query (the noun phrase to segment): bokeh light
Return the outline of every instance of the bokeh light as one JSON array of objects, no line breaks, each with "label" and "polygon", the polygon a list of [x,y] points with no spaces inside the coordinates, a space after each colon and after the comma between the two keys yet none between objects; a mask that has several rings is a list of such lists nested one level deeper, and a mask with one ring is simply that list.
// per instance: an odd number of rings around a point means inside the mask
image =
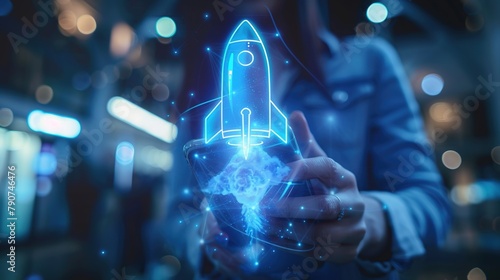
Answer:
[{"label": "bokeh light", "polygon": [[47,176],[52,174],[56,171],[57,167],[57,160],[54,154],[49,152],[42,152],[38,155],[36,163],[36,170],[37,174],[41,175],[45,175]]},{"label": "bokeh light", "polygon": [[162,83],[155,84],[152,90],[152,97],[156,100],[161,102],[167,100],[170,94],[170,92],[168,86]]},{"label": "bokeh light", "polygon": [[462,159],[459,153],[453,150],[447,150],[449,151],[445,151],[442,155],[442,161],[443,165],[449,169],[453,170],[459,168],[462,162]]},{"label": "bokeh light", "polygon": [[491,154],[492,159],[496,164],[500,165],[500,146],[497,146],[492,149]]},{"label": "bokeh light", "polygon": [[444,87],[444,82],[442,78],[437,74],[432,73],[434,74],[429,74],[427,75],[423,78],[421,83],[421,87],[424,93],[428,95],[433,96],[440,94]]},{"label": "bokeh light", "polygon": [[52,100],[53,96],[53,90],[50,86],[46,85],[42,85],[38,87],[35,92],[35,96],[37,101],[42,104],[46,104],[50,102]]},{"label": "bokeh light", "polygon": [[41,197],[47,196],[51,191],[52,189],[53,184],[51,179],[50,178],[45,176],[42,176],[37,179],[36,194]]},{"label": "bokeh light", "polygon": [[7,108],[1,108],[0,111],[0,126],[5,127],[9,126],[13,121],[13,113],[11,109]]},{"label": "bokeh light", "polygon": [[85,35],[88,35],[93,33],[96,29],[97,25],[95,19],[90,15],[86,14],[79,17],[77,21],[77,27],[79,32]]},{"label": "bokeh light", "polygon": [[159,19],[158,19],[156,23],[156,30],[158,35],[162,37],[167,38],[172,37],[176,32],[176,25],[174,21],[174,20],[169,17],[163,17]]},{"label": "bokeh light", "polygon": [[9,14],[12,10],[12,8],[13,6],[11,1],[9,0],[2,0],[4,1],[0,1],[0,16],[4,16]]},{"label": "bokeh light", "polygon": [[485,274],[480,268],[476,267],[469,271],[469,272],[467,276],[467,280],[486,280],[487,278]]},{"label": "bokeh light", "polygon": [[444,102],[437,102],[430,106],[429,113],[431,117],[434,121],[444,123],[451,122],[453,118],[453,114],[450,113],[454,111],[453,110],[452,105],[448,103]]},{"label": "bokeh light", "polygon": [[369,20],[374,23],[380,23],[386,20],[388,16],[388,10],[385,5],[382,4],[382,3],[376,2],[369,6],[366,12],[366,15]]},{"label": "bokeh light", "polygon": [[134,158],[134,147],[131,143],[127,142],[122,142],[117,146],[116,153],[116,160],[119,164],[126,165],[132,163]]},{"label": "bokeh light", "polygon": [[74,12],[69,10],[66,10],[59,14],[58,19],[58,23],[60,28],[66,32],[72,34],[76,30],[77,22],[77,18]]},{"label": "bokeh light", "polygon": [[135,35],[132,29],[128,24],[124,23],[117,23],[113,28],[111,34],[110,46],[110,50],[113,55],[117,57],[126,55],[129,52],[134,39]]}]

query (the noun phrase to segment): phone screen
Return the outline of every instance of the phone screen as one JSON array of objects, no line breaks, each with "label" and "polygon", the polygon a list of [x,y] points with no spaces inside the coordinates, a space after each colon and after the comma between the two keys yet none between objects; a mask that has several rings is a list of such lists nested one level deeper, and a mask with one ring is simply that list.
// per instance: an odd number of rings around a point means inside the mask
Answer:
[{"label": "phone screen", "polygon": [[[260,204],[262,198],[266,197],[267,201],[276,201],[291,196],[307,196],[312,194],[311,186],[309,181],[292,182],[284,180],[289,170],[286,164],[303,158],[291,129],[289,129],[289,137],[287,144],[272,138],[258,146],[252,147],[248,159],[241,158],[241,147],[232,145],[225,138],[206,144],[203,139],[190,140],[184,147],[184,152],[202,191],[206,198],[210,208],[221,228],[229,237],[229,245],[239,247],[247,246],[253,240],[258,240],[281,248],[295,250],[310,250],[305,246],[287,241],[287,237],[276,233],[284,229],[277,229],[268,223],[265,217],[259,214],[259,208],[264,206]],[[255,185],[264,187],[255,187]]]}]

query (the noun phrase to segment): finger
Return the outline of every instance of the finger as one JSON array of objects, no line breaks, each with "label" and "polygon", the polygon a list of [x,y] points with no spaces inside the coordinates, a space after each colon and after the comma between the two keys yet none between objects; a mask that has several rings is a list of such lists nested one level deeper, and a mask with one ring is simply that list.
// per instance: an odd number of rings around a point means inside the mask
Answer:
[{"label": "finger", "polygon": [[288,181],[298,181],[312,179],[318,179],[328,187],[334,187],[343,188],[350,187],[356,184],[356,181],[354,175],[332,159],[327,157],[317,157],[313,158],[309,158],[289,163],[288,166],[292,169],[285,180]]},{"label": "finger", "polygon": [[323,247],[317,247],[313,253],[315,258],[326,261],[330,262],[339,263],[346,263],[351,261],[355,259],[357,255],[357,251],[358,245],[337,245],[339,244],[329,247],[321,248]]},{"label": "finger", "polygon": [[228,250],[222,247],[217,245],[211,244],[212,245],[205,246],[205,250],[208,257],[218,266],[222,268],[227,272],[236,272],[243,262]]},{"label": "finger", "polygon": [[262,210],[265,215],[278,218],[301,219],[324,220],[329,220],[336,219],[342,209],[340,203],[340,199],[333,195],[312,195],[314,196],[298,197],[291,197],[285,198],[273,204],[271,204],[262,207]]},{"label": "finger", "polygon": [[293,111],[289,118],[289,122],[298,144],[301,152],[304,158],[320,156],[326,156],[326,154],[317,143],[314,137],[310,131],[307,121],[304,115],[301,111]]},{"label": "finger", "polygon": [[305,244],[312,244],[318,246],[328,244],[339,244],[346,245],[359,244],[363,237],[366,231],[364,226],[358,220],[348,221],[347,220],[340,223],[332,223],[332,221],[325,221],[311,222],[306,220],[275,218],[268,217],[268,222],[272,225],[272,229],[267,232],[268,234],[276,236],[280,238],[285,238]]}]

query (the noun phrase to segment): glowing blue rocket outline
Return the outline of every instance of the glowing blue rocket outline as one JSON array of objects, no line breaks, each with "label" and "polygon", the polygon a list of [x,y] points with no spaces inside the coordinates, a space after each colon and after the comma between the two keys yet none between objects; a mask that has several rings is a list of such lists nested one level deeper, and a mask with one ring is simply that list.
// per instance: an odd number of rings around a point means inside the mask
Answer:
[{"label": "glowing blue rocket outline", "polygon": [[[252,24],[247,20],[243,20],[234,30],[227,43],[224,52],[222,64],[222,68],[224,68],[227,51],[230,44],[242,42],[252,42],[261,44],[266,62],[267,66],[268,87],[269,113],[268,122],[269,120],[269,130],[258,129],[252,130],[253,132],[257,131],[265,133],[264,135],[258,135],[255,137],[270,138],[271,136],[271,132],[286,144],[288,141],[288,121],[285,115],[282,113],[271,99],[271,88],[270,65],[269,60],[265,46],[259,34]],[[223,119],[224,77],[223,69],[221,69],[221,95],[220,100],[204,119],[204,139],[206,144],[207,144],[216,138],[220,134],[222,135],[222,139],[240,137],[244,138],[244,122],[242,117],[242,124],[241,135],[234,135],[226,136],[224,132],[238,131],[236,130],[231,130],[223,131]],[[213,136],[209,138],[208,134],[207,123],[212,114],[220,107],[221,114],[220,121],[220,130],[213,134]],[[259,40],[248,39],[250,40],[241,40],[231,41],[241,26],[246,23],[247,23],[254,32],[258,39]],[[273,130],[272,121],[271,119],[273,110],[274,108],[283,118],[285,123],[284,126],[284,137],[283,137]],[[242,116],[245,109],[251,114],[251,110],[245,107],[241,110]],[[248,151],[244,147],[245,159],[248,155]],[[248,141],[251,136],[251,130],[248,133]],[[231,87],[231,82],[230,80],[228,86]],[[243,144],[246,139],[242,139]],[[262,144],[260,143],[256,145]]]}]

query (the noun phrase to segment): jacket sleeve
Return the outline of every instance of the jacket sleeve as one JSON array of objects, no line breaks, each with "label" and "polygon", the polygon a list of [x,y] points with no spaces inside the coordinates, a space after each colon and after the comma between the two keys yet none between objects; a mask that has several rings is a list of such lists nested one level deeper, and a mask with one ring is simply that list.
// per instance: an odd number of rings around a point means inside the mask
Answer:
[{"label": "jacket sleeve", "polygon": [[392,235],[392,266],[398,269],[404,267],[412,258],[423,254],[426,247],[439,245],[443,243],[451,220],[451,213],[445,189],[433,158],[434,149],[428,142],[424,130],[418,106],[411,90],[403,68],[394,49],[386,42],[376,39],[370,51],[371,63],[378,70],[375,76],[375,86],[376,92],[372,101],[370,117],[368,157],[370,178],[369,182],[371,190],[364,193],[379,200],[383,205],[386,212]]}]

